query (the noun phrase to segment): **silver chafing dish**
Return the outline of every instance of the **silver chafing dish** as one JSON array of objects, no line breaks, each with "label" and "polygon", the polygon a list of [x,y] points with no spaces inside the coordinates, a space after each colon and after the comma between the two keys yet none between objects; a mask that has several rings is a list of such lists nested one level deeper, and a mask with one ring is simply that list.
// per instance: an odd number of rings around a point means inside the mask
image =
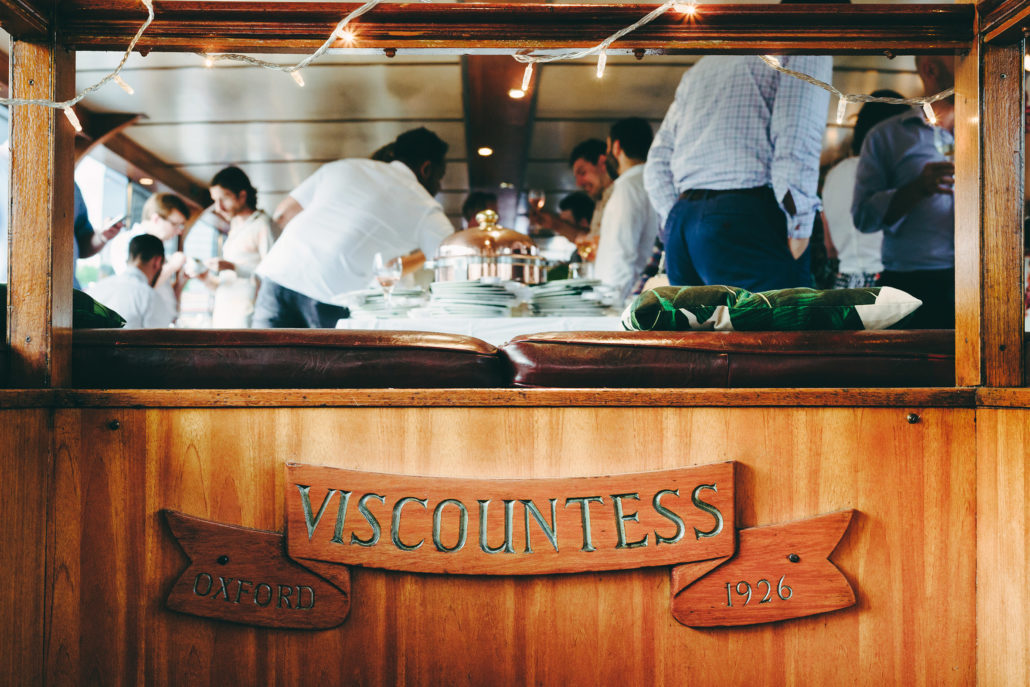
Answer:
[{"label": "silver chafing dish", "polygon": [[443,241],[430,265],[435,272],[436,281],[476,280],[482,277],[492,277],[529,284],[538,284],[545,280],[547,262],[538,253],[537,247],[530,237],[499,225],[497,212],[488,209],[476,215],[478,226],[454,234]]}]

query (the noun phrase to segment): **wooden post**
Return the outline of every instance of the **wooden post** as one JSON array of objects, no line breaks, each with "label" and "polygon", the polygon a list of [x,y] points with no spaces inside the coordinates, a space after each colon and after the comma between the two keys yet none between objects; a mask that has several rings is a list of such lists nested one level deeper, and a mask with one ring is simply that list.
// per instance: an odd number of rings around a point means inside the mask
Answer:
[{"label": "wooden post", "polygon": [[956,143],[955,228],[954,232],[956,316],[955,334],[956,386],[980,386],[982,379],[982,356],[981,343],[983,302],[981,298],[981,241],[980,200],[981,196],[980,61],[979,41],[975,41],[969,55],[957,57],[955,80],[955,133]]},{"label": "wooden post", "polygon": [[[11,376],[14,387],[65,387],[70,379],[71,307],[73,264],[73,168],[74,162],[73,127],[60,110],[30,105],[11,107],[11,155],[10,254],[7,333],[11,351]],[[74,88],[74,53],[52,43],[48,44],[15,41],[11,57],[11,87],[12,97],[58,99],[72,97]]]},{"label": "wooden post", "polygon": [[[981,114],[982,147],[981,288],[983,384],[989,387],[1009,387],[1023,385],[1022,348],[1024,311],[1023,300],[1023,176],[1024,164],[1023,59],[1022,40],[1012,44],[982,44],[982,89]],[[962,250],[957,240],[955,249]]]}]

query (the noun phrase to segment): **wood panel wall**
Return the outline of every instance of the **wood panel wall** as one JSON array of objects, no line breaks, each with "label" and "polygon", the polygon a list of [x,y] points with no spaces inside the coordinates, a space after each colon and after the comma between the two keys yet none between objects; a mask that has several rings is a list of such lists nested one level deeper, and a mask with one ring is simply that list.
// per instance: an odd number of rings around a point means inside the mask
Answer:
[{"label": "wood panel wall", "polygon": [[[975,678],[974,410],[916,408],[920,421],[911,424],[905,408],[396,408],[270,409],[57,409],[54,500],[46,584],[52,601],[46,644],[47,681],[54,684],[340,684],[784,684],[970,684]],[[187,563],[157,515],[162,507],[248,527],[282,530],[285,460],[409,474],[496,477],[545,477],[598,475],[701,464],[731,459],[743,463],[737,484],[740,526],[784,522],[844,508],[860,511],[833,558],[858,589],[859,608],[781,624],[729,630],[693,630],[675,623],[669,611],[669,568],[602,574],[485,579],[354,570],[352,614],[340,628],[319,632],[261,630],[179,615],[162,609],[163,596]]]}]

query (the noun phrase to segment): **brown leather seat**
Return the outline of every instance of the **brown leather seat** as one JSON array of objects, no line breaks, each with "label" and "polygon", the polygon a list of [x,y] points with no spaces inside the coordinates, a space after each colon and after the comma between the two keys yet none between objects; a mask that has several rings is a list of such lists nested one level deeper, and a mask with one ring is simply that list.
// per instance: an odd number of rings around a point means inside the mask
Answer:
[{"label": "brown leather seat", "polygon": [[917,331],[799,332],[561,332],[520,336],[501,347],[514,366],[516,387],[893,387],[948,386],[954,385],[954,332],[950,330]]},{"label": "brown leather seat", "polygon": [[475,338],[457,335],[415,332],[311,330],[203,330],[165,329],[157,330],[75,330],[73,336],[73,386],[80,388],[365,388],[502,387],[511,385],[511,370],[506,360],[494,346]]}]

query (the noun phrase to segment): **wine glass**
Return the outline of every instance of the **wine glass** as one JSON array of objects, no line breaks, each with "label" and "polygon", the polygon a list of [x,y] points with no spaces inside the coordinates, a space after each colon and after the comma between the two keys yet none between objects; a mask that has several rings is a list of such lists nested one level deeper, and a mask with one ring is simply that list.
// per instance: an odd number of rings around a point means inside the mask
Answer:
[{"label": "wine glass", "polygon": [[[530,189],[527,193],[527,201],[530,208],[530,216],[532,220],[533,212],[540,212],[544,207],[546,200],[546,195],[544,191],[540,189]],[[531,226],[531,231],[539,231],[542,227],[534,222]]]},{"label": "wine glass", "polygon": [[392,292],[395,286],[402,277],[402,259],[398,257],[386,259],[381,252],[374,255],[373,264],[373,269],[375,277],[380,287],[383,291],[387,308],[392,307]]},{"label": "wine glass", "polygon": [[949,161],[954,161],[954,153],[955,147],[954,138],[940,126],[933,126],[934,140],[934,145],[939,154]]},{"label": "wine glass", "polygon": [[597,245],[592,237],[586,237],[577,241],[576,249],[581,261],[577,276],[587,277],[591,276],[593,266],[591,261],[593,260],[596,251]]}]

